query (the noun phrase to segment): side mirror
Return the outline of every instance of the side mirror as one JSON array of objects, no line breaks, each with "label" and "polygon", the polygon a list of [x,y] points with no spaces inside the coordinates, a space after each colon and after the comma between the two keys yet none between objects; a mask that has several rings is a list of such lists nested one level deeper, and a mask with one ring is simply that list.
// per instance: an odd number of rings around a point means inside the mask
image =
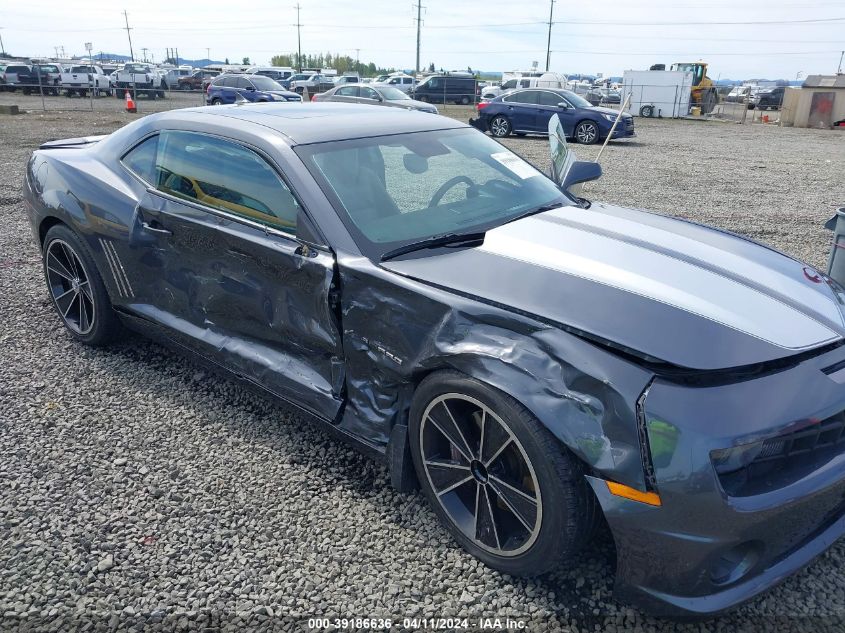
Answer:
[{"label": "side mirror", "polygon": [[595,162],[581,161],[574,161],[565,176],[561,186],[564,190],[577,195],[572,189],[576,185],[601,178],[602,172],[601,164]]},{"label": "side mirror", "polygon": [[569,109],[569,104],[564,102],[561,102],[556,105],[560,108],[560,109],[565,110]]},{"label": "side mirror", "polygon": [[251,92],[254,92],[255,90],[255,88],[251,86],[248,86],[244,89]]}]

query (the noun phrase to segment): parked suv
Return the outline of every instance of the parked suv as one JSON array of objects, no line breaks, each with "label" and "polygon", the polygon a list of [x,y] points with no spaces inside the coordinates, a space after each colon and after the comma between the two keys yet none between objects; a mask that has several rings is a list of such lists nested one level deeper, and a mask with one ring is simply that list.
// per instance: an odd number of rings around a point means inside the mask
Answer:
[{"label": "parked suv", "polygon": [[[470,119],[470,124],[482,131],[488,131],[495,137],[506,137],[512,133],[523,135],[528,133],[547,134],[549,121],[553,115],[557,114],[566,136],[584,144],[591,144],[607,137],[620,112],[609,108],[592,106],[587,100],[568,90],[529,89],[510,92],[490,101],[478,103],[478,119]],[[613,139],[634,136],[634,121],[631,115],[625,113],[613,133]]]},{"label": "parked suv", "polygon": [[207,89],[207,105],[214,105],[230,104],[236,102],[236,95],[239,95],[248,101],[255,102],[287,101],[294,102],[301,102],[301,96],[285,89],[278,83],[267,77],[251,74],[225,74],[218,77],[211,82]]},{"label": "parked suv", "polygon": [[286,89],[290,89],[290,80],[294,73],[293,69],[275,68],[259,68],[248,71],[251,74],[253,74],[267,77],[275,81],[281,85]]},{"label": "parked suv", "polygon": [[331,89],[335,86],[334,82],[327,76],[317,73],[304,73],[291,76],[289,84],[289,89],[301,95],[307,89],[309,94],[321,93]]},{"label": "parked suv", "polygon": [[181,90],[192,90],[205,89],[210,82],[216,77],[220,75],[219,71],[205,70],[198,70],[188,76],[179,78],[178,83],[178,88]]},{"label": "parked suv", "polygon": [[11,64],[6,66],[3,72],[3,79],[6,90],[14,92],[18,87],[23,88],[25,93],[28,94],[31,88],[26,86],[30,86],[35,81],[32,77],[32,69],[29,65],[19,64]]},{"label": "parked suv", "polygon": [[785,89],[783,86],[762,90],[752,97],[748,106],[755,107],[761,110],[771,109],[776,110],[780,108],[784,97]]},{"label": "parked suv", "polygon": [[425,102],[438,103],[444,103],[451,102],[465,105],[478,102],[480,94],[477,81],[473,76],[431,75],[418,84],[413,90],[412,95],[414,99]]}]

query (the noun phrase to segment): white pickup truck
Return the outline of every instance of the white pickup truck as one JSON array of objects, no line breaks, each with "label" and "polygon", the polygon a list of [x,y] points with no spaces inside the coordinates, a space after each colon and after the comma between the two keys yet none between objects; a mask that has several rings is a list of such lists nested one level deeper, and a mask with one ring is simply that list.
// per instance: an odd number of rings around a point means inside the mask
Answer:
[{"label": "white pickup truck", "polygon": [[115,97],[123,98],[126,90],[133,91],[138,95],[143,94],[152,99],[165,98],[167,86],[162,73],[151,65],[144,63],[130,62],[117,72],[115,84]]},{"label": "white pickup truck", "polygon": [[111,85],[110,78],[105,74],[100,66],[93,65],[80,65],[71,67],[68,72],[62,72],[60,76],[60,86],[65,90],[66,96],[70,97],[76,94],[82,97],[87,96],[89,90],[94,90],[93,96],[97,96],[100,94],[108,94],[111,89]]}]

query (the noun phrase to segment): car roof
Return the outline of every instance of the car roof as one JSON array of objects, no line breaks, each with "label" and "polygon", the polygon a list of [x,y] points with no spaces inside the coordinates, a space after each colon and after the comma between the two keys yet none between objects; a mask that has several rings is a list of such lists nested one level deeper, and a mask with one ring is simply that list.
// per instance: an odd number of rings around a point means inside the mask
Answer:
[{"label": "car roof", "polygon": [[233,127],[237,127],[238,123],[258,125],[271,129],[284,136],[290,145],[317,143],[387,135],[447,129],[468,128],[467,124],[449,118],[428,113],[396,108],[377,108],[371,105],[366,105],[330,102],[305,102],[301,103],[253,103],[229,106],[212,106],[168,111],[153,115],[162,121],[194,121],[200,124],[208,117],[232,118]]}]

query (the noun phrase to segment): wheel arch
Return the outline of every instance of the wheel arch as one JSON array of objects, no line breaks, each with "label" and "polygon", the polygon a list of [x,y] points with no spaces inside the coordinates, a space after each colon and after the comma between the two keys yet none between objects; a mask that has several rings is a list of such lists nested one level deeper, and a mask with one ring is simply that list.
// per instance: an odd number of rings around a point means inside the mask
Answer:
[{"label": "wheel arch", "polygon": [[48,215],[42,219],[38,226],[39,245],[43,249],[46,236],[50,229],[57,225],[62,225],[67,226],[73,230],[63,219],[53,215]]}]

